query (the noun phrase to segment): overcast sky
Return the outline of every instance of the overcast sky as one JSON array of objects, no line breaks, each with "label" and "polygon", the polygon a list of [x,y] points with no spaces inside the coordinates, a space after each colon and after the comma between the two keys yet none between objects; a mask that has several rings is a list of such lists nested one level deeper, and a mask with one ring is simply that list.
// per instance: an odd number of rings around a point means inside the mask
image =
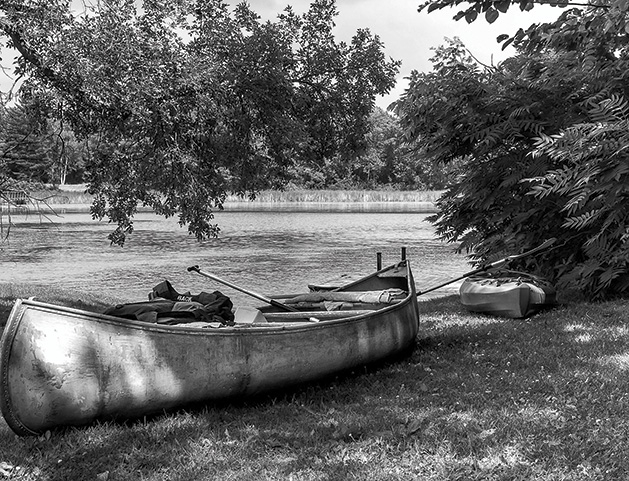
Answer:
[{"label": "overcast sky", "polygon": [[[429,71],[431,67],[429,60],[433,54],[430,47],[435,47],[444,43],[444,37],[459,37],[477,59],[485,63],[497,63],[513,53],[509,48],[503,53],[495,38],[502,33],[513,34],[521,27],[525,28],[533,23],[554,20],[561,13],[559,9],[546,6],[536,6],[531,12],[521,12],[516,7],[506,15],[502,15],[491,25],[480,18],[472,24],[468,24],[463,20],[457,22],[452,19],[457,10],[451,9],[429,13],[417,13],[417,7],[423,0],[337,0],[338,15],[336,23],[336,39],[349,41],[358,28],[369,28],[372,33],[378,35],[384,44],[386,53],[389,57],[403,61],[395,90],[387,96],[377,100],[378,106],[385,108],[403,92],[407,85],[404,79],[412,70]],[[265,19],[272,19],[290,3],[297,13],[303,13],[310,3],[306,0],[250,0],[251,8]],[[0,91],[7,91],[11,82],[4,72],[0,72]],[[10,64],[4,51],[2,65],[6,67]],[[237,0],[228,0],[235,4]]]},{"label": "overcast sky", "polygon": [[[510,48],[503,52],[500,45],[496,41],[496,37],[501,34],[514,34],[520,27],[525,28],[534,23],[555,20],[561,12],[557,8],[536,6],[531,12],[521,12],[516,8],[507,15],[501,15],[492,25],[480,18],[470,25],[464,20],[456,21],[452,18],[459,9],[448,9],[429,13],[425,11],[417,12],[418,5],[423,2],[419,0],[337,0],[339,15],[337,23],[338,38],[348,40],[357,28],[367,27],[383,41],[387,55],[402,62],[396,88],[390,95],[377,100],[378,105],[384,108],[399,97],[408,84],[404,79],[413,70],[428,72],[432,66],[429,60],[435,53],[430,49],[445,43],[444,38],[459,37],[476,58],[486,64],[497,63],[515,52]],[[252,5],[258,4],[282,3],[282,0],[253,0]]]}]

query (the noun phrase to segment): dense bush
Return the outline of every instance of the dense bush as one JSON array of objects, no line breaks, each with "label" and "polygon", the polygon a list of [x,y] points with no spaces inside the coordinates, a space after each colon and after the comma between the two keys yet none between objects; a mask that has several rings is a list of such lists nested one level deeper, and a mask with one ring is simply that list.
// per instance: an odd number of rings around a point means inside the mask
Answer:
[{"label": "dense bush", "polygon": [[547,155],[562,167],[548,171],[545,175],[530,180],[533,197],[537,200],[555,199],[563,221],[561,228],[565,233],[566,243],[570,243],[569,254],[557,268],[557,273],[565,283],[578,285],[596,298],[606,293],[629,292],[629,167],[629,106],[624,98],[613,96],[592,106],[590,112],[591,122],[572,126],[551,137],[541,137],[534,153],[539,156]]},{"label": "dense bush", "polygon": [[459,244],[479,263],[533,247],[551,236],[559,240],[545,255],[523,261],[526,267],[556,279],[560,287],[578,289],[592,299],[629,293],[628,239],[629,235],[629,171],[627,121],[628,117],[625,50],[610,52],[606,48],[584,51],[555,47],[524,51],[496,67],[483,66],[474,61],[459,41],[452,41],[449,46],[436,49],[433,72],[413,75],[410,86],[395,107],[401,119],[407,142],[420,148],[435,162],[443,164],[459,163],[456,181],[439,201],[440,213],[432,217],[442,238]]}]

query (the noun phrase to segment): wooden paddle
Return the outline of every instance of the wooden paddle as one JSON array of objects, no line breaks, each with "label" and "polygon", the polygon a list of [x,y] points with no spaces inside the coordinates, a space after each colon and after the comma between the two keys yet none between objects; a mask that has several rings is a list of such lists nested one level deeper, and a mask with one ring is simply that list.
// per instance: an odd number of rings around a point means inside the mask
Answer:
[{"label": "wooden paddle", "polygon": [[198,265],[187,267],[188,272],[193,271],[203,276],[230,287],[273,306],[291,312],[299,312],[297,309],[262,295],[246,289],[224,280],[214,275],[201,270]]},{"label": "wooden paddle", "polygon": [[525,257],[533,255],[546,249],[556,242],[556,238],[552,238],[547,240],[539,246],[523,253],[509,256],[503,259],[482,266],[461,276],[425,290],[416,292],[418,296],[435,290],[478,273],[503,266],[515,260]]}]

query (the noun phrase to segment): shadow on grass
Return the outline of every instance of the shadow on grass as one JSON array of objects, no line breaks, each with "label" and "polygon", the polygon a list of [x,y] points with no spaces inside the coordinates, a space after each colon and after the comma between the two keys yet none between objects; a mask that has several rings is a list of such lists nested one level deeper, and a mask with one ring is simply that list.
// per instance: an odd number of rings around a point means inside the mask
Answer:
[{"label": "shadow on grass", "polygon": [[621,479],[629,475],[629,398],[626,387],[629,380],[629,302],[582,304],[558,308],[524,320],[501,319],[467,313],[460,308],[456,296],[421,302],[422,328],[416,347],[404,356],[320,382],[253,398],[199,407],[127,423],[105,423],[89,427],[64,429],[40,438],[15,438],[4,424],[0,428],[0,460],[20,469],[24,479],[95,479],[97,474],[109,472],[108,479],[305,479],[550,479]]}]

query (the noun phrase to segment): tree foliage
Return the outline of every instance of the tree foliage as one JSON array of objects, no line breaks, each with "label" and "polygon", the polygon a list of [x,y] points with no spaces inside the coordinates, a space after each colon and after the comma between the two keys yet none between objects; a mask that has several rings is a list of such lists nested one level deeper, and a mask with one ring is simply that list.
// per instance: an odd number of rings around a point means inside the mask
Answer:
[{"label": "tree foliage", "polygon": [[84,146],[76,141],[71,131],[58,122],[49,122],[38,117],[37,112],[33,111],[32,107],[19,104],[5,110],[5,114],[0,126],[0,175],[23,184],[28,183],[50,183],[65,184],[66,180],[82,182],[83,167],[86,154]]},{"label": "tree foliage", "polygon": [[48,182],[53,163],[50,146],[46,141],[46,136],[40,125],[30,119],[25,108],[20,106],[6,111],[0,136],[0,175],[13,178],[18,181],[35,181]]},{"label": "tree foliage", "polygon": [[20,94],[26,103],[38,103],[44,115],[62,120],[81,138],[90,139],[91,150],[85,172],[95,201],[91,211],[96,218],[107,217],[119,226],[110,239],[121,245],[133,227],[132,218],[141,203],[166,216],[176,215],[198,239],[217,233],[211,210],[221,206],[228,191],[252,196],[261,188],[281,186],[297,161],[323,164],[334,155],[350,159],[362,153],[375,96],[391,90],[399,63],[385,57],[379,37],[360,29],[349,43],[335,41],[332,31],[337,13],[334,0],[314,0],[306,14],[298,15],[289,7],[273,21],[262,22],[245,2],[232,9],[220,0],[143,1],[141,8],[132,0],[106,0],[82,13],[73,13],[67,0],[0,1],[0,29],[20,54],[18,72],[27,77]]},{"label": "tree foliage", "polygon": [[614,95],[592,106],[589,114],[594,122],[571,125],[551,137],[543,136],[538,140],[534,154],[551,158],[558,167],[537,178],[529,179],[533,197],[538,200],[554,199],[562,217],[561,228],[570,246],[557,271],[565,283],[578,284],[584,287],[586,291],[597,297],[609,292],[629,292],[629,167],[629,105],[625,99]]},{"label": "tree foliage", "polygon": [[[412,75],[410,87],[396,105],[408,142],[422,147],[436,163],[460,162],[456,184],[439,200],[440,213],[433,219],[443,239],[461,242],[461,248],[472,252],[472,258],[479,262],[502,256],[506,252],[533,247],[548,237],[558,237],[557,246],[543,256],[528,261],[528,267],[556,278],[561,287],[575,288],[594,298],[629,293],[629,214],[626,209],[629,161],[627,154],[628,43],[626,2],[602,2],[590,7],[565,9],[556,22],[535,26],[498,39],[517,46],[518,54],[495,67],[478,65],[459,42],[436,50],[433,73]],[[448,0],[428,3],[421,8],[433,9],[456,5],[467,6],[456,17],[472,21],[483,12],[488,21],[496,20],[494,10],[504,12],[514,4],[526,10],[534,4],[519,2],[457,2]]]},{"label": "tree foliage", "polygon": [[402,133],[398,118],[376,106],[370,115],[364,150],[354,158],[343,158],[340,154],[327,159],[323,164],[316,162],[308,162],[293,166],[288,175],[290,187],[314,189],[381,189],[404,190],[442,190],[450,183],[452,168],[440,166],[429,162],[421,151],[406,146],[401,140]]}]

